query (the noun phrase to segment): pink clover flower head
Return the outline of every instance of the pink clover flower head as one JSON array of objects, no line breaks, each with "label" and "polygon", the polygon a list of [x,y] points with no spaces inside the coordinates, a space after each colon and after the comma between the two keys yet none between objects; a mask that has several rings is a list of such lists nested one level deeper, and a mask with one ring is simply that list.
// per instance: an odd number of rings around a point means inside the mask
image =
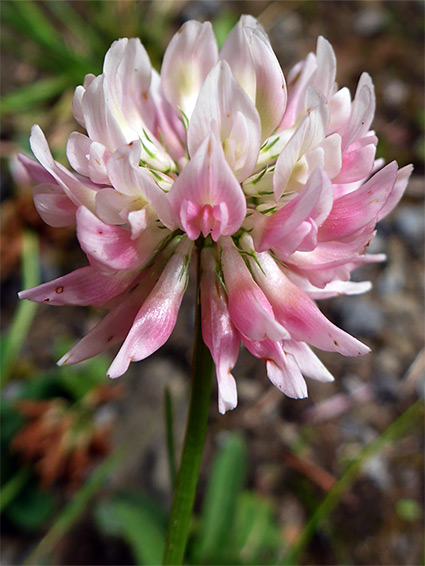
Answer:
[{"label": "pink clover flower head", "polygon": [[188,279],[193,254],[200,254],[201,270],[200,293],[203,339],[215,361],[220,413],[237,406],[236,382],[232,374],[241,343],[255,356],[265,360],[269,380],[289,397],[299,398],[308,395],[304,377],[325,381],[334,379],[309,346],[350,356],[365,355],[369,348],[330,322],[320,311],[315,300],[342,294],[358,294],[370,289],[370,282],[350,282],[351,271],[364,263],[385,259],[382,255],[365,255],[377,222],[395,207],[406,186],[412,167],[398,168],[396,161],[385,166],[375,158],[377,138],[371,127],[375,106],[373,83],[366,73],[361,76],[353,99],[348,89],[336,85],[336,59],[330,43],[319,36],[316,50],[292,68],[286,81],[265,31],[253,17],[243,15],[219,51],[210,23],[186,22],[171,40],[164,56],[160,75],[152,68],[147,54],[139,39],[119,39],[107,52],[101,76],[88,75],[73,97],[73,114],[86,133],[71,133],[66,153],[73,172],[54,161],[41,129],[34,125],[29,142],[38,163],[22,155],[21,162],[35,182],[34,203],[42,218],[53,227],[76,224],[77,238],[88,259],[88,265],[69,274],[20,293],[20,298],[57,305],[93,305],[107,310],[106,316],[59,361],[59,365],[77,363],[116,345],[122,344],[107,373],[112,377],[122,376],[131,362],[145,359],[166,342],[174,327]]}]

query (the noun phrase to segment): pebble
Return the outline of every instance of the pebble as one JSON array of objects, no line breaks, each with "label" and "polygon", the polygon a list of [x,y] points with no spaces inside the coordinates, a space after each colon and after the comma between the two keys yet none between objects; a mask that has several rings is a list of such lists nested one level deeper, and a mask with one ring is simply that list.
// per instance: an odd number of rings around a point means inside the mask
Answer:
[{"label": "pebble", "polygon": [[354,20],[354,28],[360,36],[370,37],[382,31],[386,25],[385,11],[381,8],[377,6],[372,6],[358,12]]},{"label": "pebble", "polygon": [[403,205],[397,211],[394,220],[394,228],[413,248],[420,247],[422,248],[425,231],[425,224],[424,211],[422,207],[413,205]]},{"label": "pebble", "polygon": [[346,301],[344,296],[339,305],[339,311],[341,318],[341,326],[348,332],[354,335],[366,337],[379,335],[385,323],[384,316],[378,304],[373,303],[369,300],[357,297],[350,297]]}]

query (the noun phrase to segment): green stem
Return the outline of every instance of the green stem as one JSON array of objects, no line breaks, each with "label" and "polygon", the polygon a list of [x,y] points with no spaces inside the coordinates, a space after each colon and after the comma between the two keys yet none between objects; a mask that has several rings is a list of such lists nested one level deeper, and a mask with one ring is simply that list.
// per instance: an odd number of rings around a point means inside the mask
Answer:
[{"label": "green stem", "polygon": [[177,472],[176,473],[175,453],[174,430],[173,406],[171,393],[168,387],[167,387],[164,394],[165,408],[166,431],[167,445],[167,449],[169,465],[170,479],[171,484],[173,491],[175,487]]},{"label": "green stem", "polygon": [[201,310],[199,297],[200,275],[200,249],[198,249],[197,299],[192,374],[191,393],[188,417],[180,467],[175,488],[173,503],[170,515],[163,559],[163,565],[182,565],[189,533],[191,518],[198,480],[206,432],[210,401],[213,367],[213,362],[210,354],[202,339],[201,324]]}]

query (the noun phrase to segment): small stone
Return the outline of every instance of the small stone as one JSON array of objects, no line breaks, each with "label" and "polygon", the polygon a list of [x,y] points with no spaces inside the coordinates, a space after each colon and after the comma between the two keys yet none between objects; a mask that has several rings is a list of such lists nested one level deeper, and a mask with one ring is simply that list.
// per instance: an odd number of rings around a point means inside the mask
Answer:
[{"label": "small stone", "polygon": [[361,36],[372,36],[380,32],[385,28],[386,22],[385,14],[384,10],[377,6],[373,6],[358,12],[354,22],[354,28]]},{"label": "small stone", "polygon": [[379,335],[385,323],[383,314],[379,306],[366,299],[354,297],[350,297],[348,301],[343,300],[340,304],[339,309],[342,319],[342,325],[346,331],[353,335],[366,337]]},{"label": "small stone", "polygon": [[407,243],[415,248],[420,246],[422,248],[425,232],[425,221],[423,208],[421,207],[413,205],[404,205],[399,208],[394,219],[394,225],[395,229],[407,242]]},{"label": "small stone", "polygon": [[403,82],[397,79],[392,79],[386,83],[385,87],[383,90],[383,98],[386,104],[390,106],[396,107],[400,106],[405,103],[407,99],[409,94],[409,90],[407,85]]}]

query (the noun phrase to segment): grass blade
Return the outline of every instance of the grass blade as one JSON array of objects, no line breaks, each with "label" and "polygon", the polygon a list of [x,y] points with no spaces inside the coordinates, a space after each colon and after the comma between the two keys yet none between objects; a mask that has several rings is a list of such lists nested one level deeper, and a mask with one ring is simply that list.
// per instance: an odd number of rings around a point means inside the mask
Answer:
[{"label": "grass blade", "polygon": [[27,481],[30,477],[32,472],[30,467],[22,467],[2,488],[0,494],[0,512],[9,505],[18,494]]},{"label": "grass blade", "polygon": [[[25,340],[34,318],[38,304],[28,301],[21,301],[18,306],[8,333],[2,345],[1,359],[0,364],[0,387],[3,387],[9,377],[13,363]],[[33,232],[24,232],[22,236],[22,288],[29,288],[40,284],[39,250],[38,238]]]},{"label": "grass blade", "polygon": [[303,552],[322,521],[329,515],[339,502],[344,493],[349,489],[359,474],[363,465],[369,458],[382,450],[387,443],[400,437],[417,417],[424,413],[423,400],[418,400],[412,405],[399,417],[378,437],[368,445],[364,447],[359,456],[348,468],[332,489],[326,496],[311,516],[298,539],[280,564],[287,566],[297,564],[300,557]]},{"label": "grass blade", "polygon": [[66,75],[62,75],[55,77],[41,80],[23,87],[3,97],[0,102],[0,116],[31,110],[35,104],[41,103],[50,99],[60,94],[68,85],[69,79]]}]

